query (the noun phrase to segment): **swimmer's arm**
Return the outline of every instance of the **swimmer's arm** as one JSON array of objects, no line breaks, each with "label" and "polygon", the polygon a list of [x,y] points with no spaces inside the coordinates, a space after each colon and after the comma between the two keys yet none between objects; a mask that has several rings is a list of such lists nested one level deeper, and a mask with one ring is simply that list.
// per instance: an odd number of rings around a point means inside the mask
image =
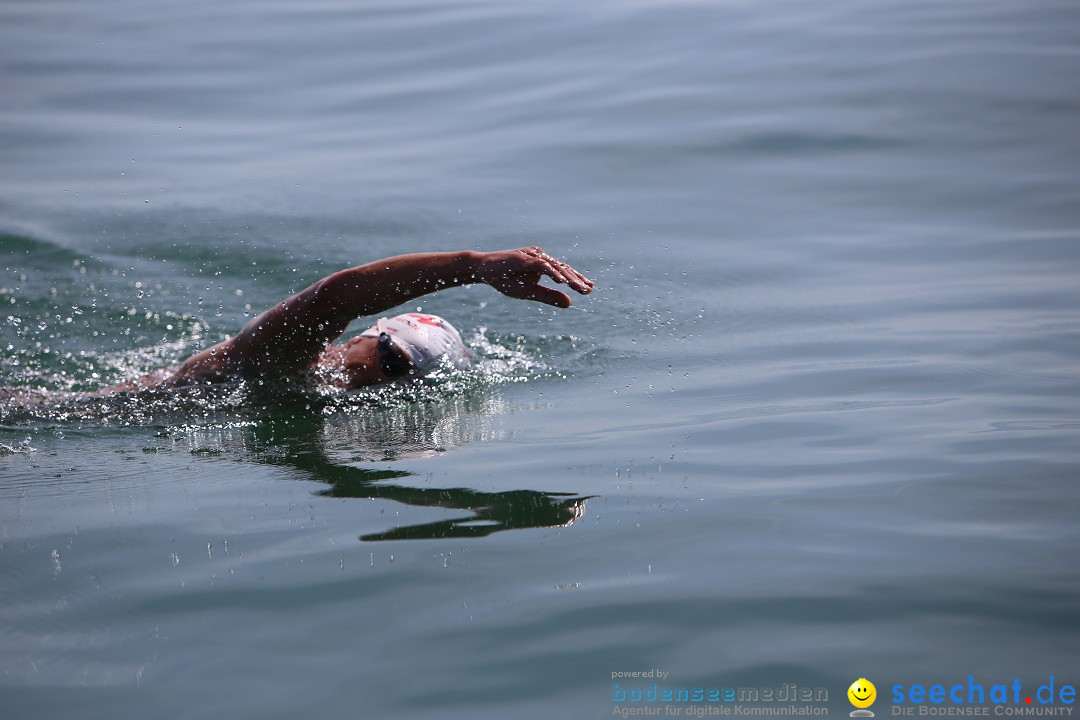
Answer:
[{"label": "swimmer's arm", "polygon": [[566,308],[572,304],[566,293],[538,284],[545,275],[585,295],[593,289],[593,283],[565,263],[558,262],[536,247],[514,250],[491,252],[446,252],[400,255],[336,272],[257,316],[232,338],[189,359],[178,371],[178,376],[206,373],[277,374],[303,370],[314,364],[327,345],[340,336],[355,318],[378,314],[438,290],[479,282],[487,283],[508,296]]}]

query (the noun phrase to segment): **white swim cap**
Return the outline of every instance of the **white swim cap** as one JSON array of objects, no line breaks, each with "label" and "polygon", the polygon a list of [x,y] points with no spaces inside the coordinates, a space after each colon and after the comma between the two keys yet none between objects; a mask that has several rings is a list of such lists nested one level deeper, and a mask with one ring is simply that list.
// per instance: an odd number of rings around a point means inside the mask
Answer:
[{"label": "white swim cap", "polygon": [[455,368],[467,367],[475,357],[465,346],[457,330],[446,319],[433,315],[413,312],[390,318],[380,318],[376,325],[362,332],[359,336],[379,338],[382,333],[388,334],[395,346],[401,350],[421,373],[426,373],[438,367],[445,359]]}]

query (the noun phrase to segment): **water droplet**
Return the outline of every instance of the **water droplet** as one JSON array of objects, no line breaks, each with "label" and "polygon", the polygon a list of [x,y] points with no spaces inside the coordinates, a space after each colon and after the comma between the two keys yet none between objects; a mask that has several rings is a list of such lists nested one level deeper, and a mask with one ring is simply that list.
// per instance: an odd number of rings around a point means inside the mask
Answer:
[{"label": "water droplet", "polygon": [[64,439],[64,433],[60,430],[56,430],[54,433],[54,437],[58,439]]}]

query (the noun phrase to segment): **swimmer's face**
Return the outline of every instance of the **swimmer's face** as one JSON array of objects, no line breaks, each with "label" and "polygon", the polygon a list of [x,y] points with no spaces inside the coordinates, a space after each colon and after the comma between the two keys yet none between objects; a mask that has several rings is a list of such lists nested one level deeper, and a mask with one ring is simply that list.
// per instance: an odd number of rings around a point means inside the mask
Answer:
[{"label": "swimmer's face", "polygon": [[354,337],[346,346],[344,356],[344,367],[347,377],[347,385],[351,389],[389,383],[416,374],[415,368],[401,350],[384,334],[381,338],[365,337]]},{"label": "swimmer's face", "polygon": [[848,690],[848,697],[853,706],[857,708],[866,708],[872,705],[876,698],[876,688],[872,683],[864,678],[860,678],[851,685]]},{"label": "swimmer's face", "polygon": [[376,355],[379,366],[384,376],[391,380],[396,380],[407,376],[416,368],[406,353],[396,344],[388,333],[383,333],[378,337]]}]

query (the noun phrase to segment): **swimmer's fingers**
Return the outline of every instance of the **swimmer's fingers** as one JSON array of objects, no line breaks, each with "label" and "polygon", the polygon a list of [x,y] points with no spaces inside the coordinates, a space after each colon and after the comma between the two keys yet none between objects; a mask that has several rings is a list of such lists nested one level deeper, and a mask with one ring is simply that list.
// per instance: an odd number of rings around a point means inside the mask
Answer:
[{"label": "swimmer's fingers", "polygon": [[[538,248],[531,248],[526,251],[526,254],[529,258],[526,265],[527,269],[551,278],[557,283],[569,285],[576,290],[580,287],[580,283],[574,278],[568,276],[554,259],[544,253]],[[528,252],[530,250],[534,250],[535,254]]]},{"label": "swimmer's fingers", "polygon": [[531,268],[537,270],[551,278],[558,283],[567,285],[580,294],[587,294],[591,292],[594,286],[593,282],[570,266],[568,263],[562,262],[549,255],[537,246],[527,247],[519,251],[533,260]]},{"label": "swimmer's fingers", "polygon": [[576,270],[566,263],[561,263],[563,272],[577,281],[576,285],[570,285],[581,294],[590,294],[595,286],[594,282]]},{"label": "swimmer's fingers", "polygon": [[532,248],[539,253],[539,257],[544,260],[557,269],[560,274],[565,278],[568,285],[581,294],[589,294],[595,286],[594,282],[575,269],[568,263],[561,261],[549,255],[538,247]]}]

